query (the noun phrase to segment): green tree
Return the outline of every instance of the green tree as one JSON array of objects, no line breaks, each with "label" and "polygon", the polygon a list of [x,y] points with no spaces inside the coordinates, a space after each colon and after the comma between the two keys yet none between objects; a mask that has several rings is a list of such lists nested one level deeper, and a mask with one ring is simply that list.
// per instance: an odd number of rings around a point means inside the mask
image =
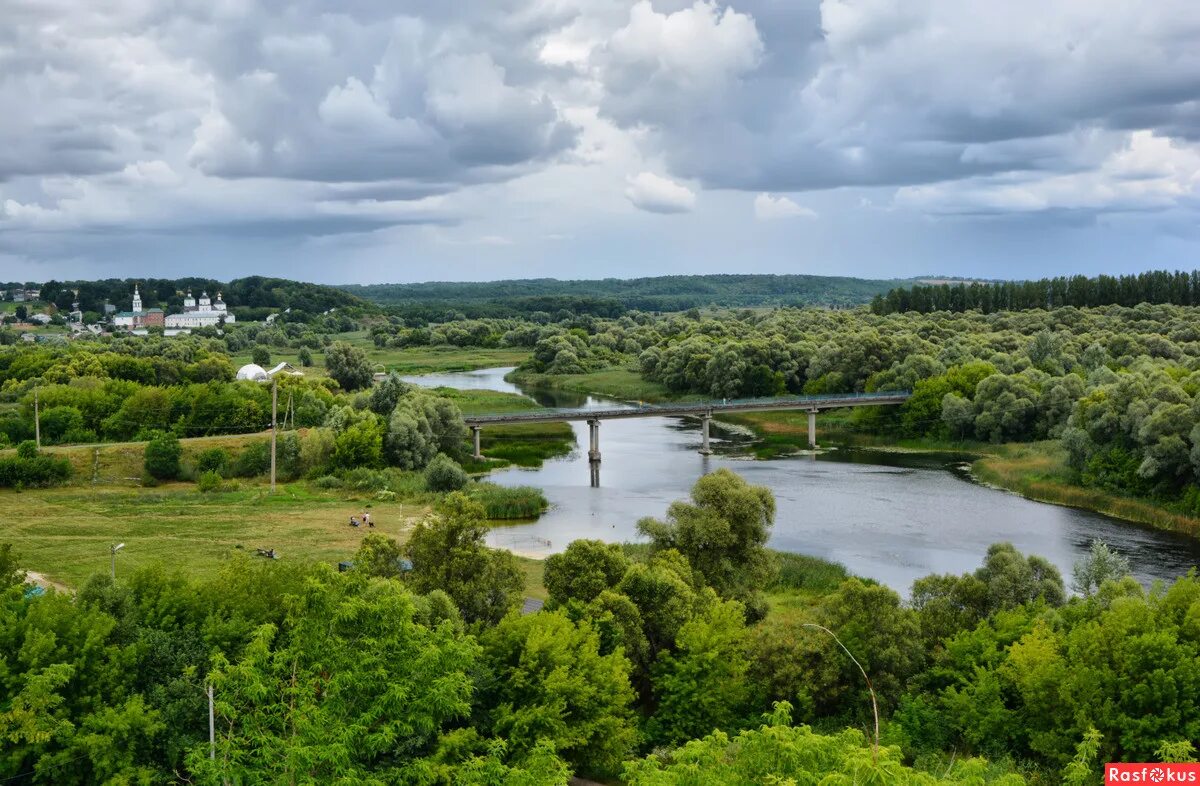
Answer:
[{"label": "green tree", "polygon": [[1077,560],[1074,564],[1072,574],[1072,589],[1084,596],[1089,596],[1107,581],[1119,581],[1130,574],[1130,564],[1128,559],[1097,539],[1093,539],[1088,555]]},{"label": "green tree", "polygon": [[494,624],[519,602],[524,584],[523,575],[511,553],[487,548],[484,542],[488,528],[484,520],[484,509],[459,491],[447,497],[436,514],[417,524],[404,549],[413,566],[407,580],[416,592],[425,593],[440,589],[452,598],[467,622]]},{"label": "green tree", "polygon": [[622,653],[600,654],[600,637],[586,620],[576,624],[559,612],[544,612],[525,616],[511,615],[481,636],[488,677],[478,699],[487,714],[490,733],[509,742],[509,749],[518,761],[543,740],[551,740],[559,754],[582,771],[598,775],[614,775],[636,741],[631,705],[635,696],[629,680],[630,664]]},{"label": "green tree", "polygon": [[604,543],[597,540],[580,539],[571,542],[563,552],[552,555],[545,560],[544,577],[543,581],[552,602],[559,605],[564,605],[573,600],[589,603],[597,598],[603,591],[613,588],[620,582],[629,566],[629,562],[618,545]]},{"label": "green tree", "polygon": [[270,367],[271,362],[271,356],[268,348],[262,345],[256,345],[252,350],[251,356],[252,362],[264,368]]},{"label": "green tree", "polygon": [[399,374],[391,372],[380,382],[371,388],[368,407],[378,415],[385,418],[390,416],[402,397],[411,390],[412,386],[402,380]]},{"label": "green tree", "polygon": [[432,491],[439,492],[457,491],[463,489],[469,482],[469,477],[459,464],[444,454],[439,454],[425,467],[424,476],[427,488]]},{"label": "green tree", "polygon": [[417,623],[414,599],[400,583],[375,581],[368,584],[352,574],[334,574],[328,568],[316,573],[289,608],[282,626],[262,625],[236,660],[217,654],[210,677],[216,699],[218,737],[216,759],[209,761],[207,745],[197,746],[187,758],[190,768],[202,782],[270,783],[297,781],[408,782],[419,779],[433,765],[425,759],[449,725],[468,716],[478,645],[450,625],[429,629]]},{"label": "green tree", "polygon": [[674,744],[707,734],[717,729],[734,730],[743,722],[751,694],[747,677],[748,663],[744,651],[746,634],[741,603],[734,601],[717,602],[681,627],[674,652],[663,657],[654,668],[654,691],[658,704],[650,729],[651,737],[661,743]]},{"label": "green tree", "polygon": [[398,578],[402,576],[403,547],[394,539],[383,534],[372,532],[364,537],[353,559],[354,569],[369,576],[388,578]]},{"label": "green tree", "polygon": [[311,367],[313,364],[313,359],[311,350],[306,346],[301,346],[298,352],[298,360],[302,367]]},{"label": "green tree", "polygon": [[652,552],[674,549],[723,597],[738,599],[750,604],[752,616],[757,619],[765,612],[757,591],[771,579],[778,567],[765,547],[775,515],[774,499],[769,488],[751,485],[730,470],[723,468],[704,476],[693,486],[690,502],[677,501],[669,507],[666,522],[647,518],[638,522],[638,531],[650,539]]},{"label": "green tree", "polygon": [[182,447],[177,437],[168,432],[159,432],[147,443],[144,452],[144,469],[151,477],[161,480],[176,479],[180,471],[180,459],[182,452]]},{"label": "green tree", "polygon": [[344,342],[334,342],[325,351],[325,366],[330,377],[334,379],[343,390],[350,391],[359,390],[371,385],[373,378],[373,370],[365,351]]},{"label": "green tree", "polygon": [[331,460],[335,466],[347,469],[362,467],[378,467],[382,462],[382,436],[374,421],[361,421],[346,429],[335,438],[334,447]]},{"label": "green tree", "polygon": [[840,784],[863,783],[893,784],[897,786],[932,786],[969,783],[1020,786],[1026,782],[1017,774],[997,772],[979,759],[958,758],[947,768],[939,768],[940,777],[905,767],[902,751],[894,747],[882,748],[876,756],[858,729],[847,729],[835,735],[820,735],[807,726],[792,726],[790,704],[780,701],[759,728],[743,731],[733,737],[721,730],[662,755],[657,753],[626,765],[623,780],[631,786],[757,786],[761,784],[815,783]]}]

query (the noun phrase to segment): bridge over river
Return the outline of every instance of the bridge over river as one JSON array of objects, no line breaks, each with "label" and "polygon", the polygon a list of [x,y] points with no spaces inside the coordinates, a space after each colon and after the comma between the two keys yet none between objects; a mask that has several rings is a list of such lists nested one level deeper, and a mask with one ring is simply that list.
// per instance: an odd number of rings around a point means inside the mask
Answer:
[{"label": "bridge over river", "polygon": [[820,410],[851,407],[897,405],[907,400],[912,394],[908,391],[884,391],[872,393],[778,397],[681,403],[628,405],[603,409],[582,409],[548,408],[496,414],[478,414],[465,417],[464,421],[472,429],[475,459],[481,459],[480,436],[483,426],[500,424],[586,421],[589,426],[589,460],[598,463],[601,459],[599,443],[599,424],[604,420],[650,417],[698,417],[702,425],[702,454],[710,454],[710,424],[713,414],[781,410],[798,410],[808,412],[808,435],[810,448],[816,448],[816,415]]}]

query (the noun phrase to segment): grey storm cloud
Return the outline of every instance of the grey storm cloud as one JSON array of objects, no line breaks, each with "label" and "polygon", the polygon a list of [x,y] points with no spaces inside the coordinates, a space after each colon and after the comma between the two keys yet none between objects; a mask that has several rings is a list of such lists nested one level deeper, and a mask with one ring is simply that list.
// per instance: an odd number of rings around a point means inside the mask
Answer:
[{"label": "grey storm cloud", "polygon": [[[98,236],[179,231],[305,238],[423,225],[433,230],[492,219],[476,237],[506,235],[505,217],[548,222],[542,235],[565,234],[553,222],[593,214],[617,223],[641,212],[678,214],[650,221],[675,225],[724,203],[702,192],[731,192],[762,205],[807,205],[801,193],[861,189],[873,202],[926,217],[1056,216],[1195,211],[1200,167],[1200,4],[1192,0],[1134,3],[953,0],[506,0],[470,4],[435,0],[249,0],[242,2],[127,0],[0,0],[0,250],[21,255],[30,236],[44,255],[86,253]],[[597,172],[584,188],[574,186],[581,170]],[[785,231],[812,222],[773,222]]]}]

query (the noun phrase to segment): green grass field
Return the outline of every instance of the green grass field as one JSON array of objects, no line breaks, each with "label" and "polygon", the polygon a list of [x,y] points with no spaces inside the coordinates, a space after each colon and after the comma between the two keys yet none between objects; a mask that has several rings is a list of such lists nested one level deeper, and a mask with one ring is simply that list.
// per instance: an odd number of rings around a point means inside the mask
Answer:
[{"label": "green grass field", "polygon": [[[160,565],[202,577],[214,575],[238,550],[254,555],[256,548],[274,548],[282,560],[323,561],[332,564],[352,558],[365,534],[376,531],[405,543],[416,523],[431,510],[427,505],[376,501],[370,492],[318,491],[303,482],[281,485],[273,497],[262,483],[232,491],[200,494],[192,484],[171,484],[152,489],[99,488],[86,490],[66,488],[0,492],[0,508],[6,512],[0,542],[12,543],[22,567],[68,587],[79,587],[91,574],[110,571],[110,547],[117,542],[127,544],[117,556],[117,575],[143,566]],[[517,557],[527,581],[527,596],[544,598],[541,561]],[[376,524],[375,530],[349,527],[349,516],[368,510]]]},{"label": "green grass field", "polygon": [[[516,366],[529,357],[529,350],[502,348],[491,349],[444,346],[404,348],[376,348],[364,330],[334,335],[334,340],[345,341],[363,349],[371,361],[382,370],[393,371],[403,374],[418,374],[453,371],[465,371],[486,368]],[[270,348],[272,364],[285,361],[300,369],[298,350],[287,348]],[[303,370],[306,375],[325,376],[324,353],[313,350],[313,366]],[[252,362],[251,354],[248,350],[231,357],[236,367]]]},{"label": "green grass field", "polygon": [[109,569],[109,546],[120,541],[127,545],[118,555],[118,571],[156,563],[183,568],[192,575],[211,575],[239,547],[253,554],[255,548],[275,548],[283,559],[319,560],[333,563],[351,557],[367,530],[347,526],[350,515],[369,509],[379,531],[404,541],[416,520],[428,510],[424,506],[373,501],[370,493],[318,492],[303,483],[281,485],[273,497],[262,484],[231,491],[202,494],[191,484],[171,484],[151,489],[99,488],[86,489],[60,488],[0,493],[0,503],[6,511],[3,540],[13,544],[26,568],[73,587],[95,572]]},{"label": "green grass field", "polygon": [[600,395],[626,401],[638,401],[653,402],[669,400],[678,401],[701,400],[701,396],[678,396],[673,394],[663,385],[643,379],[636,369],[628,367],[614,367],[591,373],[572,375],[543,375],[517,371],[509,376],[520,384],[535,387],[544,387],[581,393]]}]

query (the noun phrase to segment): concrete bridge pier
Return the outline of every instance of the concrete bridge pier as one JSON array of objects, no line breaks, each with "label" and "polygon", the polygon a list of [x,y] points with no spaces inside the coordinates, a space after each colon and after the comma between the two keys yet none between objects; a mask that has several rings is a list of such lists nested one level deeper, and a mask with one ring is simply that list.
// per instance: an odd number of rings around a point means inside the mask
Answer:
[{"label": "concrete bridge pier", "polygon": [[589,428],[589,448],[588,457],[590,462],[598,464],[601,460],[601,455],[599,447],[599,429],[600,421],[597,419],[590,419],[587,421]]},{"label": "concrete bridge pier", "polygon": [[706,413],[701,417],[702,431],[702,440],[701,455],[707,456],[712,454],[710,447],[710,425],[712,418],[711,413]]},{"label": "concrete bridge pier", "polygon": [[814,450],[817,448],[816,433],[816,418],[818,410],[812,409],[808,411],[808,438],[809,448]]},{"label": "concrete bridge pier", "polygon": [[473,440],[473,446],[474,450],[473,454],[473,458],[478,461],[483,459],[481,452],[481,426],[473,425],[469,428],[471,428]]}]

